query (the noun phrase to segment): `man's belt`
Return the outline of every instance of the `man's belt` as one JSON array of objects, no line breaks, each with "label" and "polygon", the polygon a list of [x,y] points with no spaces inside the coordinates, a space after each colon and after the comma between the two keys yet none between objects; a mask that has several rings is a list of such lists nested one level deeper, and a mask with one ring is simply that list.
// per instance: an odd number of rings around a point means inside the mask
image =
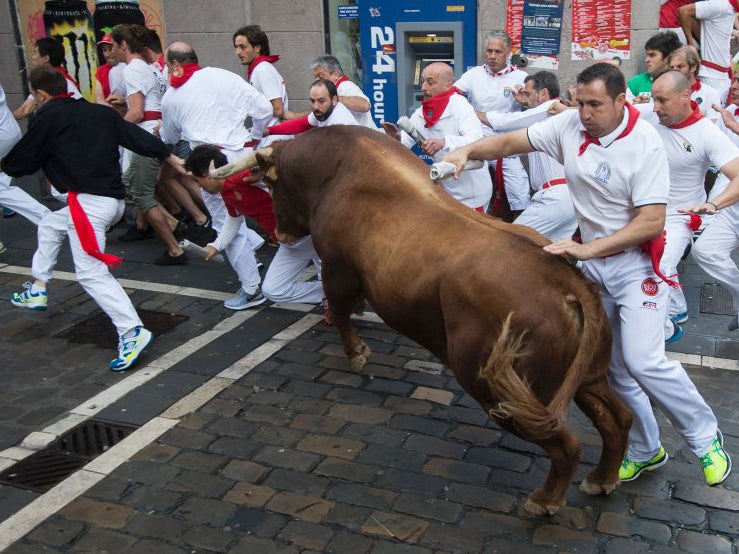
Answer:
[{"label": "man's belt", "polygon": [[702,65],[711,69],[728,74],[732,74],[732,68],[730,67],[721,66],[715,63],[711,62],[707,60],[701,60],[701,65]]},{"label": "man's belt", "polygon": [[545,182],[541,187],[542,190],[558,185],[567,184],[567,180],[565,178],[561,178],[559,179],[555,179]]},{"label": "man's belt", "polygon": [[162,118],[162,113],[159,111],[144,111],[142,121],[154,121],[161,120]]}]

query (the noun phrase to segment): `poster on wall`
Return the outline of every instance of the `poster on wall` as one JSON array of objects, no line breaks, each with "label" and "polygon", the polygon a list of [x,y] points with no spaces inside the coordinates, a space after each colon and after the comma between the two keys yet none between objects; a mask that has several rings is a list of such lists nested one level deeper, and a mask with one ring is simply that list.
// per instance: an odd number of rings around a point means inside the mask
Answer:
[{"label": "poster on wall", "polygon": [[506,23],[506,32],[511,38],[511,55],[524,54],[527,60],[527,67],[547,69],[557,69],[563,17],[563,0],[508,0]]},{"label": "poster on wall", "polygon": [[64,44],[66,57],[65,65],[69,73],[79,84],[80,91],[87,100],[94,100],[93,78],[100,63],[99,54],[96,42],[116,25],[123,23],[139,23],[157,31],[165,45],[166,43],[164,21],[161,0],[25,0],[18,3],[19,17],[23,38],[26,63],[29,64],[35,41],[46,36],[58,38]]},{"label": "poster on wall", "polygon": [[605,2],[598,0],[573,0],[572,7],[572,60],[612,59],[623,60],[630,57],[631,0],[612,0]]}]

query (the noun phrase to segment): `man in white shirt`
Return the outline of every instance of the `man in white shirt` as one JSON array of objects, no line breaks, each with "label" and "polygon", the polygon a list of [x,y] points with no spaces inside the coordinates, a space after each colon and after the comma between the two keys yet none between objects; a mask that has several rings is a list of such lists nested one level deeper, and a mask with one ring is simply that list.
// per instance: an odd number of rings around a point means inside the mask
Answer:
[{"label": "man in white shirt", "polygon": [[[527,74],[508,62],[511,40],[505,32],[497,31],[487,35],[485,42],[485,64],[472,68],[464,73],[455,83],[456,88],[467,96],[476,112],[511,112],[520,110],[520,106],[515,100],[513,90],[523,86]],[[513,216],[507,213],[509,207],[511,212],[520,212],[527,208],[530,203],[530,191],[528,178],[519,157],[511,157],[491,164],[491,170],[494,174],[494,183],[495,189],[491,208],[493,216],[503,215],[505,220],[512,220]],[[486,136],[493,134],[492,130],[484,127],[483,132]]]},{"label": "man in white shirt", "polygon": [[[577,223],[563,165],[550,156],[541,152],[535,151],[528,154],[530,184],[534,192],[530,205],[514,222],[518,224],[529,226],[553,241],[571,238],[577,227]],[[559,96],[560,90],[557,78],[551,71],[540,71],[526,77],[524,88],[518,94],[519,102],[528,109],[524,111],[505,113],[491,112],[484,114],[478,114],[483,123],[497,133],[501,133],[525,128],[539,121],[543,121],[550,117],[549,109]]]},{"label": "man in white shirt", "polygon": [[581,261],[584,273],[599,286],[604,307],[612,326],[613,344],[609,377],[612,388],[634,415],[629,447],[619,470],[621,481],[635,480],[642,472],[659,468],[667,462],[668,456],[660,442],[659,429],[650,400],[660,407],[700,461],[707,484],[713,486],[725,481],[731,470],[731,460],[725,451],[715,415],[702,398],[680,363],[666,360],[664,345],[664,324],[668,301],[665,283],[659,283],[652,261],[639,245],[652,244],[663,234],[669,185],[668,165],[663,146],[655,129],[639,118],[639,112],[625,101],[626,84],[621,72],[611,64],[599,63],[586,68],[577,78],[578,111],[570,110],[526,129],[483,140],[458,150],[448,156],[460,172],[468,159],[486,159],[538,150],[548,153],[563,163],[582,236],[582,245],[565,239],[543,248],[554,255],[569,255]]},{"label": "man in white shirt", "polygon": [[[410,117],[410,122],[419,134],[425,138],[422,150],[437,162],[444,155],[462,146],[483,138],[482,126],[470,103],[453,88],[454,74],[450,65],[440,62],[435,62],[425,67],[422,73],[421,87],[424,97],[422,104]],[[476,170],[465,171],[458,179],[444,179],[440,185],[454,198],[466,206],[484,213],[489,205],[492,191],[492,183],[487,166]],[[400,140],[406,147],[411,148],[416,144],[413,138],[404,131],[399,131],[394,125],[386,123],[384,125],[387,134]]]},{"label": "man in white shirt", "polygon": [[[678,283],[677,266],[687,246],[691,243],[693,234],[700,226],[700,217],[679,213],[678,209],[703,203],[706,197],[704,185],[705,174],[709,167],[716,167],[730,180],[739,179],[739,149],[707,118],[703,116],[695,102],[691,100],[691,86],[683,74],[671,70],[655,80],[652,88],[653,108],[646,106],[641,116],[655,126],[663,142],[669,166],[670,182],[666,221],[666,243],[662,261],[663,273]],[[688,320],[687,302],[681,288],[671,287],[669,291],[669,306],[665,323],[665,342],[674,342],[683,336],[679,324]]]},{"label": "man in white shirt", "polygon": [[[201,144],[217,144],[229,159],[233,160],[247,152],[245,144],[252,143],[256,136],[261,139],[263,129],[272,117],[272,107],[266,98],[236,74],[219,68],[200,68],[194,49],[182,42],[175,42],[167,50],[167,64],[169,69],[170,85],[162,100],[162,126],[159,134],[166,144],[177,144],[181,139],[188,140],[192,149]],[[237,274],[241,285],[235,297],[225,301],[224,305],[230,309],[242,309],[246,304],[256,302],[261,296],[259,285],[261,281],[253,251],[248,244],[246,225],[242,223],[235,238],[224,251]],[[226,208],[220,195],[202,191],[203,200],[212,218],[212,226],[219,233],[226,219]],[[251,132],[243,125],[247,117],[251,117],[254,123]]]},{"label": "man in white shirt", "polygon": [[715,104],[721,104],[724,99],[720,98],[718,92],[714,88],[707,84],[702,82],[698,75],[701,65],[700,57],[696,49],[691,46],[686,46],[678,49],[669,56],[667,62],[670,70],[680,71],[689,81],[691,93],[691,98],[698,106],[702,114],[713,122],[716,122],[719,118],[719,114],[711,107]]},{"label": "man in white shirt", "polygon": [[324,79],[329,80],[336,85],[339,101],[349,109],[357,121],[359,125],[378,130],[370,113],[371,106],[369,99],[356,84],[345,75],[338,59],[333,56],[325,55],[314,59],[310,66],[315,78],[319,80]]},{"label": "man in white shirt", "polygon": [[702,81],[716,89],[719,94],[723,106],[728,102],[728,93],[731,82],[730,77],[732,73],[730,47],[731,36],[737,11],[739,11],[739,0],[704,0],[682,6],[677,11],[689,46],[695,46],[693,35],[699,28],[700,51],[702,60],[700,74]]}]

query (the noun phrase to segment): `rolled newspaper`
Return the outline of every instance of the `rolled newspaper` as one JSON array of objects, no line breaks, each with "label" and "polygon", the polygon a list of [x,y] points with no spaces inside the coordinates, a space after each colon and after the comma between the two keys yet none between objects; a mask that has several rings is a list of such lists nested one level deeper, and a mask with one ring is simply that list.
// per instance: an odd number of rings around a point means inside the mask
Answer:
[{"label": "rolled newspaper", "polygon": [[[455,165],[448,162],[436,162],[430,166],[430,178],[435,181],[438,181],[446,179],[452,176],[455,170]],[[484,161],[478,160],[470,160],[464,165],[463,170],[470,170],[479,169],[484,166]]]},{"label": "rolled newspaper", "polygon": [[397,124],[398,128],[407,133],[416,143],[420,148],[426,139],[419,130],[414,127],[410,120],[407,116],[402,116],[398,119]]},{"label": "rolled newspaper", "polygon": [[[179,242],[179,246],[184,250],[188,252],[192,253],[202,258],[204,258],[208,255],[208,251],[204,248],[186,239]],[[225,260],[222,254],[218,253],[209,260],[220,263],[224,263]]]}]

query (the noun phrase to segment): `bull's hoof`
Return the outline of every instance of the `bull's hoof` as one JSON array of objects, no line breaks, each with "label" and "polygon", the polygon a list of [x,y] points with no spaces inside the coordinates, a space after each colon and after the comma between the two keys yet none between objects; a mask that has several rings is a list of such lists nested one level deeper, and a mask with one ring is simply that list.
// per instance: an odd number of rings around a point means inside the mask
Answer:
[{"label": "bull's hoof", "polygon": [[534,501],[530,498],[528,498],[524,506],[525,511],[530,514],[538,517],[548,515],[554,515],[560,510],[561,506],[559,505],[543,505],[538,503]]},{"label": "bull's hoof", "polygon": [[608,484],[602,483],[595,483],[591,481],[586,477],[581,483],[579,488],[581,492],[587,495],[592,496],[603,494],[609,495],[611,493],[616,489],[619,483],[612,483]]},{"label": "bull's hoof", "polygon": [[354,349],[354,353],[350,356],[349,355],[349,360],[353,368],[357,370],[362,370],[366,364],[371,354],[371,351],[367,344],[360,340],[360,344]]}]

